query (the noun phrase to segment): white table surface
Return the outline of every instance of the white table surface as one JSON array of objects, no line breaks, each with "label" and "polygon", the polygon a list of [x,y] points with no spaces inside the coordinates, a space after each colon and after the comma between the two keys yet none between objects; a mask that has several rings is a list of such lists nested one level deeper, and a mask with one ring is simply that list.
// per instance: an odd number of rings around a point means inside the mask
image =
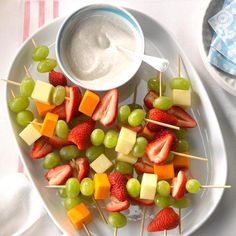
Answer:
[{"label": "white table surface", "polygon": [[[198,43],[201,31],[199,25],[202,16],[210,0],[133,0],[119,1],[111,0],[102,2],[117,3],[143,12],[154,18],[171,32],[176,38],[195,67],[201,78],[208,92],[220,124],[224,138],[228,157],[228,179],[227,183],[232,185],[231,190],[226,190],[220,203],[214,213],[204,225],[197,231],[193,234],[194,236],[205,235],[215,235],[219,236],[224,235],[230,236],[236,234],[236,203],[235,205],[236,192],[235,186],[236,172],[236,98],[226,92],[217,85],[206,70],[200,56],[198,48]],[[0,13],[1,17],[0,30],[1,34],[0,39],[0,50],[1,54],[0,73],[1,78],[6,77],[12,61],[22,41],[22,32],[23,8],[22,0],[0,0]],[[1,81],[0,86],[0,135],[0,178],[5,175],[17,171],[17,152],[11,139],[10,129],[6,118],[5,95],[5,86]],[[90,1],[86,0],[76,1],[61,0],[60,5],[60,15],[65,15],[75,8],[95,1]]]}]

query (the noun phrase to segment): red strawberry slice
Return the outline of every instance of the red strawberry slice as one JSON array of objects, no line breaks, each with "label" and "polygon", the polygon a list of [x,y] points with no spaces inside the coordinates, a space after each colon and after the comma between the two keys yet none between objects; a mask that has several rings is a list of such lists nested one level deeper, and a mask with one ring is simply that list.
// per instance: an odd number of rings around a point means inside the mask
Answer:
[{"label": "red strawberry slice", "polygon": [[111,186],[116,185],[126,185],[127,181],[127,179],[125,175],[117,171],[113,171],[115,172],[111,172],[108,177],[109,179],[109,183],[110,181]]},{"label": "red strawberry slice", "polygon": [[144,98],[144,102],[145,106],[149,109],[152,109],[153,107],[153,103],[156,98],[159,97],[159,94],[153,91],[149,91]]},{"label": "red strawberry slice", "polygon": [[51,169],[45,173],[45,176],[48,181],[49,181],[49,185],[59,185],[64,184],[67,180],[72,174],[73,173],[73,169],[70,165],[66,164],[67,165],[62,165]]},{"label": "red strawberry slice", "polygon": [[31,157],[35,159],[38,159],[43,157],[49,153],[53,151],[53,149],[52,145],[48,143],[48,138],[46,137],[42,137],[40,138],[36,141],[35,142],[31,151]]},{"label": "red strawberry slice", "polygon": [[79,124],[69,131],[68,140],[72,142],[77,145],[77,147],[81,150],[85,150],[88,146],[90,143],[90,136],[95,126],[95,121],[94,121],[90,119],[88,120],[83,122]]},{"label": "red strawberry slice", "polygon": [[60,105],[55,107],[51,112],[58,115],[59,117],[59,119],[64,119],[62,120],[66,119],[66,115],[65,104],[64,103]]},{"label": "red strawberry slice", "polygon": [[174,139],[174,136],[170,133],[164,133],[158,137],[148,144],[145,150],[145,153],[147,157],[149,160],[150,161],[156,164],[158,164],[162,163],[166,160],[169,153],[172,147]]},{"label": "red strawberry slice", "polygon": [[116,184],[116,185],[111,186],[111,195],[115,196],[118,200],[122,202],[127,200],[128,194],[126,188],[126,186],[124,185],[120,185]]},{"label": "red strawberry slice", "polygon": [[119,130],[120,131],[122,127],[128,128],[129,129],[137,133],[141,133],[143,129],[142,125],[137,126],[133,127],[127,124],[123,125],[124,124],[117,124],[116,126],[117,130]]},{"label": "red strawberry slice", "polygon": [[112,89],[106,93],[96,108],[93,114],[92,119],[96,121],[98,121],[105,126],[109,126],[113,124],[115,120],[117,115],[118,103],[118,90],[116,89]]},{"label": "red strawberry slice", "polygon": [[89,175],[89,172],[90,168],[89,163],[87,159],[88,158],[82,157],[78,158],[77,158],[70,161],[70,165],[73,167],[74,171],[74,176],[76,176],[81,183],[81,180]]},{"label": "red strawberry slice", "polygon": [[111,195],[110,200],[106,205],[105,207],[107,211],[112,212],[119,212],[123,210],[125,210],[129,208],[130,204],[128,201],[128,200],[123,201],[119,201],[116,197],[112,196]]},{"label": "red strawberry slice", "polygon": [[172,181],[172,196],[177,199],[179,199],[183,197],[186,192],[186,190],[185,186],[187,182],[187,179],[184,171],[179,171],[177,175],[177,177],[173,178]]},{"label": "red strawberry slice", "polygon": [[[176,125],[177,121],[177,118],[173,115],[167,113],[167,112],[160,110],[156,108],[149,110],[148,120],[149,119],[173,125]],[[148,129],[150,129],[152,131],[157,131],[161,129],[162,127],[162,126],[148,122],[147,125]]]},{"label": "red strawberry slice", "polygon": [[74,144],[66,139],[63,139],[56,136],[53,136],[48,139],[48,143],[50,144],[55,148],[61,148],[68,145],[72,144]]},{"label": "red strawberry slice", "polygon": [[154,172],[154,168],[151,166],[147,164],[140,161],[136,162],[134,165],[134,169],[135,167],[136,172],[141,173],[149,173],[153,174]]},{"label": "red strawberry slice", "polygon": [[74,86],[70,87],[66,86],[66,96],[67,98],[65,102],[66,120],[66,121],[68,124],[75,115],[78,109],[78,107],[80,103],[82,96],[80,91],[78,87],[76,86]]},{"label": "red strawberry slice", "polygon": [[171,150],[174,150],[176,147],[178,143],[178,140],[175,134],[171,129],[167,128],[162,128],[156,135],[154,138],[155,139],[157,139],[163,136],[163,135],[167,135],[168,134],[172,135],[174,139],[173,140],[172,147],[171,145]]},{"label": "red strawberry slice", "polygon": [[150,232],[160,231],[169,230],[176,228],[179,224],[180,218],[179,216],[172,208],[168,207],[159,211],[157,215],[154,218],[149,224],[147,228],[147,231]]},{"label": "red strawberry slice", "polygon": [[131,200],[138,204],[145,205],[146,206],[150,206],[154,205],[154,201],[152,200],[142,199],[138,198],[134,198],[130,197]]},{"label": "red strawberry slice", "polygon": [[52,70],[52,71],[49,72],[49,82],[54,86],[60,85],[65,86],[67,85],[67,79],[63,73]]},{"label": "red strawberry slice", "polygon": [[178,106],[172,106],[167,112],[172,115],[176,116],[177,120],[177,121],[176,125],[180,127],[187,128],[193,128],[197,126],[197,124],[196,122],[185,110]]}]

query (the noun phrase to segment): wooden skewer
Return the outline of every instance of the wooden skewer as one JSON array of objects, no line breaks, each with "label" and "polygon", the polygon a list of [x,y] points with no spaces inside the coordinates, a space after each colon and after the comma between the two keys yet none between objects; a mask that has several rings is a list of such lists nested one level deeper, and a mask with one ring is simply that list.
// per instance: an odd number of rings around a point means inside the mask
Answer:
[{"label": "wooden skewer", "polygon": [[86,232],[88,236],[92,236],[89,230],[85,224],[83,224],[83,227]]},{"label": "wooden skewer", "polygon": [[208,161],[208,159],[206,158],[196,156],[183,153],[175,152],[176,151],[171,151],[173,154],[183,156],[188,158],[191,159],[204,161]]},{"label": "wooden skewer", "polygon": [[35,41],[33,37],[31,40],[34,47],[35,47],[36,49],[37,45]]},{"label": "wooden skewer", "polygon": [[20,86],[20,84],[21,83],[10,80],[0,79],[0,80],[5,82],[11,84],[15,85]]},{"label": "wooden skewer", "polygon": [[146,211],[146,206],[143,206],[142,216],[140,228],[140,236],[143,236],[144,230],[144,226]]},{"label": "wooden skewer", "polygon": [[44,186],[47,188],[65,188],[65,185],[47,185],[49,186]]},{"label": "wooden skewer", "polygon": [[214,185],[202,185],[199,187],[204,188],[231,188],[231,185],[224,185],[220,186]]},{"label": "wooden skewer", "polygon": [[163,96],[162,95],[162,74],[160,71],[159,76],[159,97]]},{"label": "wooden skewer", "polygon": [[92,197],[98,211],[101,217],[104,222],[104,223],[108,224],[108,223],[102,211],[98,202],[99,201],[95,201],[97,200],[93,197]]},{"label": "wooden skewer", "polygon": [[24,65],[25,72],[27,77],[32,77],[31,74],[26,66]]},{"label": "wooden skewer", "polygon": [[145,118],[144,120],[151,123],[156,124],[161,126],[166,127],[173,129],[180,130],[180,127],[176,126],[161,122],[152,120],[150,119]]},{"label": "wooden skewer", "polygon": [[117,236],[117,233],[118,229],[116,228],[114,228],[114,236]]},{"label": "wooden skewer", "polygon": [[167,230],[164,230],[163,232],[164,236],[167,236]]},{"label": "wooden skewer", "polygon": [[11,94],[13,98],[15,98],[15,94],[14,94],[13,90],[11,90]]},{"label": "wooden skewer", "polygon": [[177,58],[177,70],[178,78],[180,78],[180,55],[178,55]]},{"label": "wooden skewer", "polygon": [[179,208],[179,234],[181,235],[182,234],[181,221],[181,208]]}]

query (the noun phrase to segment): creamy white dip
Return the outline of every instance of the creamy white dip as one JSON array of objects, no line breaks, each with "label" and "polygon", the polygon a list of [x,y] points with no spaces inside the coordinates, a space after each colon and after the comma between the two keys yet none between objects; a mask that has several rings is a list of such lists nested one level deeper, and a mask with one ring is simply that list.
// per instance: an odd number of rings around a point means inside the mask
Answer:
[{"label": "creamy white dip", "polygon": [[[104,81],[109,81],[110,79],[114,79],[122,73],[131,68],[135,61],[135,56],[130,52],[136,52],[138,49],[138,45],[134,31],[128,23],[118,15],[111,13],[99,14],[99,13],[90,16],[79,22],[71,38],[71,45],[69,46],[68,59],[72,70],[76,77],[82,80],[90,81],[93,80],[100,79]],[[127,50],[120,50],[123,48]]]}]

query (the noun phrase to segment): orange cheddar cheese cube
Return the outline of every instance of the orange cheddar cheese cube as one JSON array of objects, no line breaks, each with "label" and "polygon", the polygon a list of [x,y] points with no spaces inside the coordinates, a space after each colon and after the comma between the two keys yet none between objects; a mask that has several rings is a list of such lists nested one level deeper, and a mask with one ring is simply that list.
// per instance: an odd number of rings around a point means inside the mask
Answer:
[{"label": "orange cheddar cheese cube", "polygon": [[174,167],[173,162],[167,164],[161,165],[154,164],[154,172],[158,177],[159,180],[168,179],[172,179],[174,176]]},{"label": "orange cheddar cheese cube", "polygon": [[59,116],[56,114],[52,114],[54,113],[47,112],[46,116],[45,117],[42,125],[40,131],[41,134],[48,137],[52,137],[54,133],[54,132],[57,122]]},{"label": "orange cheddar cheese cube", "polygon": [[190,167],[190,163],[189,158],[179,155],[175,155],[173,161],[174,167],[175,169],[184,168],[188,168]]},{"label": "orange cheddar cheese cube", "polygon": [[46,114],[48,112],[52,110],[57,106],[49,104],[48,104],[37,101],[35,101],[36,108],[40,117],[44,117]]},{"label": "orange cheddar cheese cube", "polygon": [[70,220],[73,224],[75,227],[75,228],[79,229],[83,227],[83,224],[86,224],[90,222],[92,218],[90,211],[87,208],[84,204],[85,203],[81,203],[76,206],[68,211],[67,214]]},{"label": "orange cheddar cheese cube", "polygon": [[100,100],[100,97],[95,93],[88,90],[85,91],[87,92],[85,92],[79,107],[79,111],[84,114],[91,117],[94,111]]},{"label": "orange cheddar cheese cube", "polygon": [[107,175],[106,173],[96,173],[94,176],[94,185],[95,189],[94,194],[94,198],[98,200],[103,199],[107,199],[109,197],[110,189],[111,186]]},{"label": "orange cheddar cheese cube", "polygon": [[148,139],[149,140],[153,139],[154,135],[155,137],[156,132],[150,131],[147,127],[146,125],[143,129],[142,134],[142,135]]}]

